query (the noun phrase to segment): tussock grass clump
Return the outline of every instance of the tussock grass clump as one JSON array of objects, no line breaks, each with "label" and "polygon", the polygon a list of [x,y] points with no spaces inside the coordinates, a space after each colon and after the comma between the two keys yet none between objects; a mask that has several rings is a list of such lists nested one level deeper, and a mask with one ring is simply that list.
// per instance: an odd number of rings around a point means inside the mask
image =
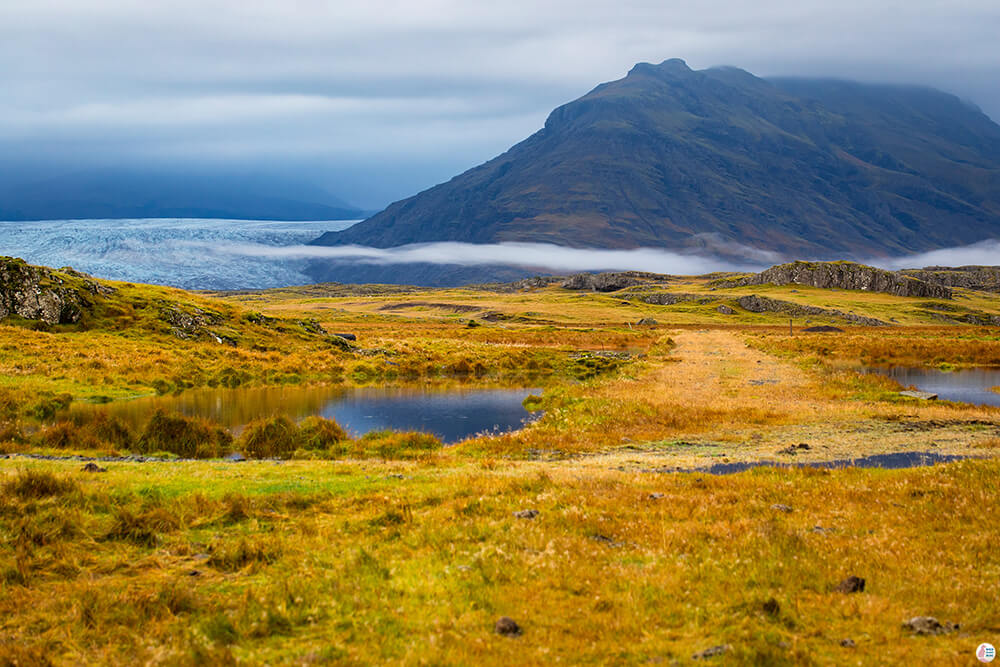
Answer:
[{"label": "tussock grass clump", "polygon": [[46,393],[40,395],[36,402],[27,409],[27,415],[41,421],[46,421],[52,419],[58,413],[67,410],[72,402],[73,398],[71,394],[65,393],[54,395]]},{"label": "tussock grass clump", "polygon": [[0,451],[3,451],[3,443],[16,444],[22,444],[25,440],[24,434],[19,424],[13,421],[0,422]]},{"label": "tussock grass clump", "polygon": [[79,491],[79,487],[75,480],[65,476],[60,476],[48,471],[25,470],[21,472],[13,479],[6,482],[3,486],[4,495],[12,496],[22,499],[38,499],[50,497],[64,496]]},{"label": "tussock grass clump", "polygon": [[106,410],[94,412],[91,419],[86,425],[95,438],[102,442],[113,446],[127,449],[133,447],[135,440],[135,436],[128,424],[119,417],[110,415]]},{"label": "tussock grass clump", "polygon": [[240,438],[239,445],[244,454],[251,458],[287,458],[296,450],[299,433],[299,429],[288,417],[282,415],[274,417],[256,420],[247,425]]},{"label": "tussock grass clump", "polygon": [[358,455],[369,457],[375,456],[387,459],[411,459],[423,457],[442,448],[443,444],[435,435],[414,431],[404,432],[387,430],[367,432],[356,444]]},{"label": "tussock grass clump", "polygon": [[277,538],[261,536],[244,537],[237,541],[213,545],[208,564],[217,569],[226,572],[235,572],[248,567],[256,567],[273,563],[281,557],[284,551],[283,545]]},{"label": "tussock grass clump", "polygon": [[334,454],[346,452],[345,442],[348,438],[347,434],[341,426],[334,420],[313,416],[305,419],[299,426],[298,443],[300,448],[312,451],[326,451]]},{"label": "tussock grass clump", "polygon": [[18,415],[20,408],[20,402],[12,391],[6,388],[0,388],[0,419],[11,420]]},{"label": "tussock grass clump", "polygon": [[115,511],[112,526],[104,536],[105,540],[127,541],[140,546],[152,547],[159,543],[160,533],[177,531],[182,526],[179,518],[164,508],[158,507],[140,512],[136,512],[128,508],[122,507]]},{"label": "tussock grass clump", "polygon": [[229,432],[208,420],[168,414],[159,409],[151,417],[137,443],[137,449],[142,453],[167,452],[186,458],[215,458],[226,454],[232,447],[233,439]]},{"label": "tussock grass clump", "polygon": [[63,420],[39,431],[34,440],[37,445],[58,449],[67,449],[73,447],[84,449],[91,449],[96,447],[99,443],[87,434],[78,429],[74,423]]},{"label": "tussock grass clump", "polygon": [[13,523],[14,543],[18,548],[40,547],[81,537],[85,534],[80,527],[80,517],[75,513],[58,506],[51,506],[40,511],[23,515]]}]

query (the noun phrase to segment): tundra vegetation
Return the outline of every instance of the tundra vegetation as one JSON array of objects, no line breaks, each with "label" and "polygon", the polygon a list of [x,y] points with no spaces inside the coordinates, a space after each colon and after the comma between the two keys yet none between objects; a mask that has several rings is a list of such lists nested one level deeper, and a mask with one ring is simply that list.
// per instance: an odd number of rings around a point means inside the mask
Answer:
[{"label": "tundra vegetation", "polygon": [[[112,290],[89,291],[77,322],[47,323],[11,315],[0,326],[0,469],[0,664],[410,664],[502,664],[700,662],[763,664],[968,664],[978,643],[997,639],[1000,604],[991,592],[1000,573],[995,537],[1000,520],[1000,408],[905,398],[895,380],[861,371],[867,365],[900,364],[949,369],[1000,365],[1000,296],[955,286],[949,299],[794,285],[744,284],[735,276],[641,277],[571,290],[554,281],[448,289],[323,285],[256,292],[193,294],[152,286],[99,283]],[[314,416],[297,423],[279,414],[232,432],[208,420],[153,410],[141,424],[126,423],[101,407],[108,401],[210,387],[287,385],[541,387],[525,404],[545,414],[521,432],[475,437],[449,447],[425,433],[375,432],[356,438],[332,421]],[[899,470],[766,467],[721,477],[696,470],[718,462],[814,462],[906,451],[969,456],[958,463]],[[905,625],[913,617],[934,617],[940,624]],[[858,317],[889,324],[863,327]],[[839,331],[806,333],[814,325]]]}]

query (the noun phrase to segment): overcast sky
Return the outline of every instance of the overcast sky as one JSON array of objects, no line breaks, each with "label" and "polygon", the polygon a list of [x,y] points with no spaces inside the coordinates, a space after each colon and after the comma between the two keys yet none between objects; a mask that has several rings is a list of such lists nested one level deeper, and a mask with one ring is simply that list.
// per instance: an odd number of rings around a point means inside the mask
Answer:
[{"label": "overcast sky", "polygon": [[215,164],[308,173],[334,193],[361,206],[375,208],[446,179],[497,154],[539,129],[551,108],[582,95],[598,83],[622,77],[635,62],[681,57],[693,68],[736,65],[759,75],[814,75],[937,86],[975,102],[995,119],[1000,119],[1000,0],[761,0],[751,3],[740,0],[496,1],[446,0],[369,1],[269,0],[0,0],[0,155],[9,179],[28,164],[43,172],[88,165]]}]

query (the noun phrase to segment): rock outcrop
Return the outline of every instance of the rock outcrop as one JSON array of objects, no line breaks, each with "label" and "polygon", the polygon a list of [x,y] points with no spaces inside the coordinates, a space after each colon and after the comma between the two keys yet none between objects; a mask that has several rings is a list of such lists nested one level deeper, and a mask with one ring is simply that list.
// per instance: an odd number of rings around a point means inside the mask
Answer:
[{"label": "rock outcrop", "polygon": [[562,288],[572,290],[587,290],[601,292],[612,292],[652,281],[666,282],[666,276],[633,271],[627,272],[581,273],[570,277],[561,284]]},{"label": "rock outcrop", "polygon": [[930,283],[915,277],[851,262],[813,262],[797,261],[774,266],[760,273],[741,278],[722,281],[728,286],[744,286],[769,284],[782,285],[798,285],[885,293],[897,296],[948,299],[952,298],[952,289],[940,283]]},{"label": "rock outcrop", "polygon": [[969,289],[974,290],[1000,293],[1000,266],[972,266],[950,267],[933,266],[922,269],[906,269],[898,273],[932,284]]},{"label": "rock outcrop", "polygon": [[746,295],[737,300],[738,305],[745,310],[756,313],[769,312],[783,313],[793,317],[800,316],[826,317],[844,320],[851,323],[864,326],[892,326],[888,322],[841,311],[813,306],[807,306],[756,295]]},{"label": "rock outcrop", "polygon": [[85,274],[68,269],[58,271],[42,267],[31,266],[22,260],[8,257],[0,257],[0,321],[12,315],[28,320],[39,321],[50,325],[79,323],[93,296],[113,294],[115,290],[99,283]]}]

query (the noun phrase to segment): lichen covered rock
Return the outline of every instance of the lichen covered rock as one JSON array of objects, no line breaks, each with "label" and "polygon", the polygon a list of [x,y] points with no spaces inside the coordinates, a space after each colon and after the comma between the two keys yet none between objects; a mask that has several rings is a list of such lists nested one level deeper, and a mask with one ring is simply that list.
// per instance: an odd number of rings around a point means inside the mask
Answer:
[{"label": "lichen covered rock", "polygon": [[58,271],[42,267],[31,266],[22,260],[8,257],[0,257],[0,321],[13,315],[29,320],[44,322],[51,325],[79,323],[93,296],[113,294],[115,289],[99,283],[85,274],[68,269]]}]

